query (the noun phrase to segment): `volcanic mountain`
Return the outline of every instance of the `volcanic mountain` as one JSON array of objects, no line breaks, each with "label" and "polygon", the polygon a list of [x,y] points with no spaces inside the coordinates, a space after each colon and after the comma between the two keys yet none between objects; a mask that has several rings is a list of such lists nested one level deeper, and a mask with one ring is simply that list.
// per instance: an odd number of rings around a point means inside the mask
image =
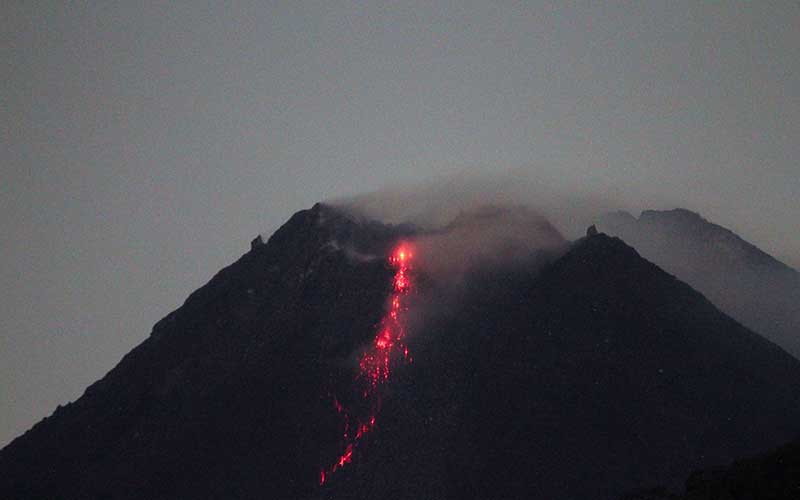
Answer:
[{"label": "volcanic mountain", "polygon": [[665,488],[651,488],[627,494],[620,500],[716,500],[725,499],[748,500],[795,500],[800,497],[800,439],[769,452],[740,459],[726,467],[719,467],[695,472],[689,476],[682,494],[671,493]]},{"label": "volcanic mountain", "polygon": [[[455,259],[461,249],[448,236],[468,241],[465,220],[436,234],[375,222],[320,203],[296,214],[265,243],[255,240],[250,251],[189,297],[184,305],[156,324],[151,335],[75,402],[62,407],[0,451],[0,499],[336,498],[431,499],[604,499],[647,485],[679,485],[693,469],[728,463],[738,456],[764,451],[800,433],[800,362],[718,310],[698,292],[646,260],[620,240],[598,233],[568,244],[542,219],[515,225],[513,233],[531,231],[546,236],[549,244],[525,254],[516,243],[495,245],[512,258],[493,258],[485,252],[461,267],[424,265]],[[483,212],[478,227],[504,223],[504,212]],[[444,240],[444,256],[430,256]],[[458,274],[457,285],[446,278]]]},{"label": "volcanic mountain", "polygon": [[606,215],[597,223],[600,229],[621,238],[636,249],[645,257],[700,291],[722,310],[745,325],[780,345],[796,357],[800,357],[800,273],[769,255],[724,227],[709,222],[696,213],[683,209],[664,211],[649,210],[642,212],[638,219],[626,212],[617,212]]}]

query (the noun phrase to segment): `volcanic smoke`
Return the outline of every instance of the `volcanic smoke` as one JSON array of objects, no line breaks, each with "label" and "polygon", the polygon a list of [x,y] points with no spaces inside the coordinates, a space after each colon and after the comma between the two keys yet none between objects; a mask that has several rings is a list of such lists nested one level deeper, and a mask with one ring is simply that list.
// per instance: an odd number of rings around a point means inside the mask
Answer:
[{"label": "volcanic smoke", "polygon": [[343,450],[334,463],[320,470],[320,485],[323,485],[332,474],[352,461],[354,451],[364,437],[374,429],[380,409],[381,399],[380,389],[390,378],[392,364],[399,359],[411,363],[408,347],[405,343],[406,331],[400,314],[405,311],[404,298],[412,288],[411,273],[412,247],[407,243],[400,243],[392,252],[389,258],[389,264],[395,269],[388,311],[382,319],[377,333],[372,343],[359,359],[359,370],[354,383],[368,410],[365,418],[359,416],[354,408],[349,408],[334,396],[333,404],[343,423]]}]

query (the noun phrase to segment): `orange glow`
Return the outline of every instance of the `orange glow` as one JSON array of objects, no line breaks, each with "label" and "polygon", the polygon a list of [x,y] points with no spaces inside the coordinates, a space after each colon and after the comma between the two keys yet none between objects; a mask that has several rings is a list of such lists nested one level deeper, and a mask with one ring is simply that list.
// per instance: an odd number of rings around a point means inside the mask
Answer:
[{"label": "orange glow", "polygon": [[[408,244],[402,242],[393,250],[388,260],[395,272],[392,283],[392,293],[388,302],[388,310],[381,322],[381,325],[371,347],[364,352],[359,360],[359,372],[355,380],[356,390],[367,404],[369,411],[365,424],[355,413],[355,409],[348,409],[334,396],[333,403],[338,414],[342,415],[343,423],[343,436],[344,450],[333,464],[320,470],[320,485],[323,485],[336,470],[351,462],[355,448],[363,438],[375,428],[381,401],[380,386],[389,380],[392,367],[395,362],[401,359],[407,363],[411,362],[408,348],[404,341],[406,333],[402,318],[402,314],[405,310],[403,297],[411,291],[410,264],[413,255]],[[355,436],[350,436],[351,420],[355,422]]]}]

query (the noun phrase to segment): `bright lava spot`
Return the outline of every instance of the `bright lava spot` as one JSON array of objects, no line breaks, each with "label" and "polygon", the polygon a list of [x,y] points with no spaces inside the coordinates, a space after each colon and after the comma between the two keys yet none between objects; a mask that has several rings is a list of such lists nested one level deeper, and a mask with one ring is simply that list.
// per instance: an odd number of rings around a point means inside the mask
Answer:
[{"label": "bright lava spot", "polygon": [[[381,384],[389,380],[392,364],[399,359],[410,363],[411,359],[405,340],[406,331],[402,321],[402,313],[404,309],[404,297],[412,288],[410,276],[410,262],[413,256],[409,244],[401,243],[393,251],[389,258],[389,264],[396,270],[392,281],[393,287],[389,302],[389,308],[382,320],[373,344],[364,352],[359,360],[359,371],[355,381],[359,392],[369,410],[367,418],[362,420],[355,410],[348,408],[333,396],[333,406],[342,417],[342,441],[344,450],[331,465],[320,470],[319,484],[323,485],[336,470],[351,462],[354,450],[361,440],[375,428],[381,400],[379,391]],[[351,427],[356,431],[354,437],[350,432]],[[351,420],[356,424],[351,426]]]}]

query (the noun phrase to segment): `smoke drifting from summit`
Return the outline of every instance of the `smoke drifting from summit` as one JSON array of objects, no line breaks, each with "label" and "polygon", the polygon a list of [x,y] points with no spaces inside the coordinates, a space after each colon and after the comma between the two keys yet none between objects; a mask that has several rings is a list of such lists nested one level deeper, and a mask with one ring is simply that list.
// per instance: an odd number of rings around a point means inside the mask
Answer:
[{"label": "smoke drifting from summit", "polygon": [[[601,231],[609,230],[603,222],[609,213],[621,211],[638,215],[639,210],[684,207],[704,213],[703,208],[679,199],[660,196],[651,191],[626,192],[614,184],[598,182],[588,188],[575,179],[544,171],[533,174],[518,171],[497,175],[464,173],[412,185],[389,187],[375,192],[332,202],[350,213],[391,224],[409,224],[420,231],[414,241],[418,251],[417,265],[442,288],[440,297],[428,297],[432,304],[457,303],[460,287],[470,271],[488,266],[534,263],[528,270],[535,272],[538,265],[559,254],[570,242],[583,236],[588,226],[598,223]],[[774,297],[766,302],[771,305],[787,303],[786,297],[797,297],[799,274],[784,270],[785,279],[768,279],[765,270],[738,269],[749,262],[738,249],[740,262],[717,270],[715,258],[719,253],[732,254],[725,242],[709,242],[694,258],[706,263],[698,267],[703,270],[716,269],[713,279],[708,277],[693,285],[712,298],[717,307],[741,320],[750,316],[740,311],[753,309],[747,290],[766,288],[756,296]],[[681,239],[669,245],[660,245],[656,252],[647,246],[660,234],[652,228],[637,237],[622,235],[627,243],[668,271],[691,283],[699,271],[686,271],[688,251],[699,243]],[[787,340],[791,335],[769,333],[776,329],[771,324],[789,324],[780,331],[792,330],[796,320],[778,320],[774,318],[766,322],[745,321],[749,326],[796,353],[796,342]],[[721,276],[737,276],[741,282],[747,272],[764,285],[743,284],[738,291],[729,285],[706,289]],[[418,312],[424,317],[429,306],[422,305]],[[784,318],[789,316],[775,313],[771,316]],[[726,224],[707,215],[710,221]],[[740,227],[729,227],[736,234]],[[762,305],[757,310],[764,311],[767,305]],[[790,305],[780,310],[792,310]]]},{"label": "smoke drifting from summit", "polygon": [[658,183],[644,185],[634,180],[611,175],[582,173],[558,164],[549,166],[536,164],[500,171],[488,167],[463,170],[458,174],[436,177],[414,183],[389,185],[378,190],[345,198],[329,200],[330,204],[357,215],[390,224],[408,224],[430,231],[440,231],[464,213],[473,212],[487,206],[502,207],[521,207],[545,219],[568,240],[574,240],[584,235],[587,227],[598,222],[605,214],[622,210],[636,215],[645,210],[667,210],[683,208],[696,212],[713,222],[728,228],[765,251],[797,269],[800,257],[792,234],[754,210],[746,211],[733,200],[724,201],[714,196],[699,197],[666,188]]},{"label": "smoke drifting from summit", "polygon": [[529,261],[541,252],[553,253],[562,250],[567,243],[560,233],[544,217],[524,206],[486,205],[463,211],[452,221],[442,228],[424,233],[415,240],[418,256],[419,267],[441,281],[447,280],[451,284],[458,284],[467,272],[482,267],[519,264]]},{"label": "smoke drifting from summit", "polygon": [[378,191],[346,199],[332,200],[330,204],[359,218],[372,219],[388,224],[410,226],[416,234],[413,243],[418,248],[417,266],[442,284],[457,285],[467,272],[478,267],[521,263],[542,253],[555,254],[565,248],[568,242],[582,236],[587,228],[599,215],[628,205],[610,201],[598,194],[591,194],[571,188],[564,179],[515,173],[492,175],[464,171],[460,175],[439,178],[411,185],[388,187]]},{"label": "smoke drifting from summit", "polygon": [[800,248],[795,234],[779,219],[775,219],[754,200],[752,205],[739,203],[736,198],[723,198],[720,193],[699,195],[670,187],[669,183],[643,183],[635,177],[625,177],[602,171],[590,172],[556,162],[551,165],[536,163],[508,169],[481,167],[463,170],[457,174],[437,177],[412,183],[390,185],[378,190],[345,198],[329,200],[331,204],[363,216],[392,224],[406,223],[426,229],[442,228],[454,220],[460,213],[472,211],[483,206],[522,206],[545,218],[567,239],[574,240],[584,235],[587,227],[597,222],[599,217],[611,212],[626,211],[636,215],[645,210],[668,210],[681,207],[699,213],[707,219],[730,229],[774,256],[797,268],[800,263]]},{"label": "smoke drifting from summit", "polygon": [[501,174],[491,174],[479,171],[467,171],[451,176],[444,176],[413,184],[388,186],[380,190],[348,198],[332,200],[328,203],[357,215],[390,224],[409,224],[427,231],[440,231],[467,213],[477,214],[485,207],[512,207],[519,217],[523,211],[548,221],[568,239],[580,237],[599,214],[636,206],[638,201],[635,197],[624,196],[617,190],[601,186],[594,190],[588,190],[573,179],[540,169],[534,174],[524,171],[511,171]]}]

